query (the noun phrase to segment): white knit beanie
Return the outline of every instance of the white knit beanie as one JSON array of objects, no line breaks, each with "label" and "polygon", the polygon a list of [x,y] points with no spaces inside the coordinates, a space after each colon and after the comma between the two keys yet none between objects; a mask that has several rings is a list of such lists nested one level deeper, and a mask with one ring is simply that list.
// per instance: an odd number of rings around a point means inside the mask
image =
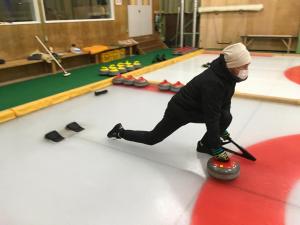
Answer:
[{"label": "white knit beanie", "polygon": [[223,49],[224,58],[227,66],[229,68],[234,68],[242,66],[250,63],[251,61],[251,57],[249,52],[243,43],[236,43],[236,44],[230,45]]}]

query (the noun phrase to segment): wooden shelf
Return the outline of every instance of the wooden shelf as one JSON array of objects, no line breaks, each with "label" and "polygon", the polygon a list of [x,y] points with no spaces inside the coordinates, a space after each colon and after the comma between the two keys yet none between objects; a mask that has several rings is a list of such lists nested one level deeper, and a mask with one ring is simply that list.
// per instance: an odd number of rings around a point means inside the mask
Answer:
[{"label": "wooden shelf", "polygon": [[89,55],[89,53],[85,52],[79,53],[65,52],[59,54],[63,54],[59,56],[63,59],[64,58],[69,58],[79,56]]},{"label": "wooden shelf", "polygon": [[0,66],[0,70],[3,69],[11,68],[21,66],[29,65],[31,64],[42,63],[45,61],[41,60],[30,60],[24,59],[20,59],[18,60],[8,61],[4,64],[1,64]]}]

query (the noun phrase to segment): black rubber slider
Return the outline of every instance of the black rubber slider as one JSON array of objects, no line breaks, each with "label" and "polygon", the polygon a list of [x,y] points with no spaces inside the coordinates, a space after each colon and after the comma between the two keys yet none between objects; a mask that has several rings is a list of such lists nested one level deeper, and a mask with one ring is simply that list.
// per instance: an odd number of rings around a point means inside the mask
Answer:
[{"label": "black rubber slider", "polygon": [[95,96],[96,96],[107,93],[109,91],[107,90],[99,90],[94,92]]},{"label": "black rubber slider", "polygon": [[82,132],[80,131],[84,130],[84,128],[80,126],[77,122],[71,122],[73,123],[68,123],[70,124],[66,125],[66,129],[69,130],[71,130],[75,132]]},{"label": "black rubber slider", "polygon": [[45,138],[54,142],[59,142],[63,140],[65,138],[55,130],[50,132],[49,132],[44,136]]}]

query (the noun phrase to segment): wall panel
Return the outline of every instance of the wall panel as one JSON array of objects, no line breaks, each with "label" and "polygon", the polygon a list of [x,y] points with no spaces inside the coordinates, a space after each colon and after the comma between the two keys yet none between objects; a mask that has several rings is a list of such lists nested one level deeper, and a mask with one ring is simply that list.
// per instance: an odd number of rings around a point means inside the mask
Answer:
[{"label": "wall panel", "polygon": [[[234,12],[202,14],[200,20],[200,31],[201,39],[199,43],[200,47],[220,49],[227,45],[223,44],[219,42],[229,42],[233,43],[241,41],[240,36],[248,34],[254,34],[273,35],[278,34],[298,35],[300,27],[300,0],[288,0],[284,1],[280,0],[202,0],[202,6],[220,6],[246,4],[263,4],[264,8],[263,11],[255,12]],[[280,41],[272,41],[269,40],[265,41],[257,41],[249,48],[256,50],[284,50],[286,49]],[[294,41],[293,50],[296,48],[296,38]]]}]

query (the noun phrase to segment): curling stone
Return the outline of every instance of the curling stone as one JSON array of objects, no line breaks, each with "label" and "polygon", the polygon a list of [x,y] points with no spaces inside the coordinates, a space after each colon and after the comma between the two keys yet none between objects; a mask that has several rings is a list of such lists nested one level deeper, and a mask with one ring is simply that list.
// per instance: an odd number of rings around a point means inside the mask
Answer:
[{"label": "curling stone", "polygon": [[124,78],[123,84],[126,85],[131,86],[129,85],[134,85],[135,79],[133,76],[129,75],[128,77]]},{"label": "curling stone", "polygon": [[111,66],[110,64],[108,68],[111,69],[118,67],[113,64],[111,64]]},{"label": "curling stone", "polygon": [[217,179],[222,180],[231,180],[235,179],[239,176],[240,172],[240,167],[239,163],[231,159],[227,162],[220,162],[213,157],[209,159],[207,163],[207,170],[209,175]]},{"label": "curling stone", "polygon": [[125,67],[126,66],[125,63],[119,63],[118,62],[117,67]]},{"label": "curling stone", "polygon": [[134,81],[134,86],[139,87],[145,87],[149,85],[149,82],[145,79],[142,77],[140,77]]},{"label": "curling stone", "polygon": [[171,83],[166,80],[162,81],[161,84],[160,82],[158,86],[160,91],[166,91],[170,90],[171,86]]},{"label": "curling stone", "polygon": [[141,61],[134,61],[133,65],[135,69],[139,69],[143,67],[142,66],[140,62]]},{"label": "curling stone", "polygon": [[102,75],[109,75],[109,70],[106,66],[102,66],[100,69],[100,70],[99,74]]},{"label": "curling stone", "polygon": [[123,66],[119,66],[118,64],[118,69],[120,73],[126,73],[127,71],[125,67]]},{"label": "curling stone", "polygon": [[116,76],[115,76],[112,81],[113,84],[117,85],[118,84],[122,84],[124,81],[124,77],[120,74]]},{"label": "curling stone", "polygon": [[109,75],[112,76],[118,75],[120,73],[118,69],[116,67],[112,68],[114,67],[110,67],[109,71]]},{"label": "curling stone", "polygon": [[135,70],[134,66],[130,63],[127,63],[125,64],[127,71],[131,71]]},{"label": "curling stone", "polygon": [[179,81],[178,80],[175,84],[171,85],[170,91],[171,89],[171,91],[176,93],[180,91],[179,90],[185,85],[183,84]]}]

